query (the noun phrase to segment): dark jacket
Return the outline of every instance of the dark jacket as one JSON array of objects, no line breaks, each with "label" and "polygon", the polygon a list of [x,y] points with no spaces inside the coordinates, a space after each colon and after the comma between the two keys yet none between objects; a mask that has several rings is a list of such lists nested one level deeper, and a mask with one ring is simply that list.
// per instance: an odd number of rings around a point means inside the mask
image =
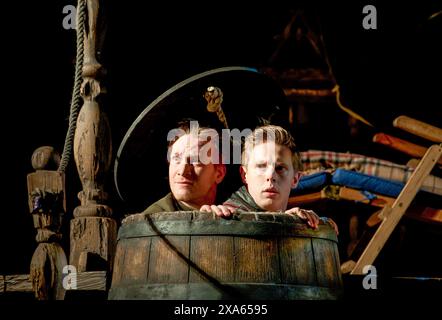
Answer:
[{"label": "dark jacket", "polygon": [[242,187],[232,194],[229,199],[224,202],[223,205],[225,205],[236,208],[238,210],[249,212],[253,211],[254,212],[262,212],[266,210],[264,210],[258,206],[250,194],[245,186],[242,186]]},{"label": "dark jacket", "polygon": [[194,211],[195,209],[188,207],[184,205],[178,201],[173,197],[172,193],[168,193],[167,195],[154,203],[147,208],[143,213],[169,212],[178,211]]}]

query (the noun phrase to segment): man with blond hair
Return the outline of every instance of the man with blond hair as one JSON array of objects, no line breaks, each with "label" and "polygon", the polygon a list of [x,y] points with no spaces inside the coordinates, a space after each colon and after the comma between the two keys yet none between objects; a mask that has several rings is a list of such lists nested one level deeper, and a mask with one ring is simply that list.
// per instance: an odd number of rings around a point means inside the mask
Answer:
[{"label": "man with blond hair", "polygon": [[[236,211],[251,211],[260,212],[264,211],[285,213],[295,215],[306,221],[310,227],[317,228],[320,218],[311,210],[305,210],[298,207],[287,209],[289,195],[292,188],[296,187],[301,176],[302,164],[299,158],[293,138],[288,131],[279,126],[268,125],[259,127],[246,137],[242,153],[240,172],[244,186],[232,194],[230,198],[221,205],[207,204],[201,207],[200,211],[213,212],[220,217],[229,217]],[[337,230],[336,224],[329,219],[331,225]]]}]

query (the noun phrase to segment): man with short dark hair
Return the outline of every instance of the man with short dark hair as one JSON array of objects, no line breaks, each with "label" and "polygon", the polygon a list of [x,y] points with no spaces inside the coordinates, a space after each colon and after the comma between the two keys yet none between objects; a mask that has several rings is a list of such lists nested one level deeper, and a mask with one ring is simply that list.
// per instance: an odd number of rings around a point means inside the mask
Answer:
[{"label": "man with short dark hair", "polygon": [[222,182],[226,174],[226,168],[222,161],[218,146],[218,133],[214,129],[203,127],[192,128],[192,127],[182,127],[171,131],[174,137],[168,137],[169,143],[168,151],[169,171],[169,183],[171,192],[161,199],[149,206],[143,213],[150,213],[170,211],[188,211],[199,210],[203,204],[215,204],[218,184]]}]

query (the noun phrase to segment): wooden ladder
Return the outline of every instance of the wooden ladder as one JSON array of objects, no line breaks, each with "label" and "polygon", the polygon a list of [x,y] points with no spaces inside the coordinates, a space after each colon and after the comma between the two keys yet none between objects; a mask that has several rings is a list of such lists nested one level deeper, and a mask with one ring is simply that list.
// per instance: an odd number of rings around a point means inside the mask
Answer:
[{"label": "wooden ladder", "polygon": [[394,120],[393,125],[409,132],[438,143],[429,147],[416,168],[392,206],[386,205],[378,216],[383,220],[372,238],[354,266],[350,274],[355,275],[362,275],[365,266],[372,265],[376,258],[402,217],[405,213],[421,187],[425,179],[430,173],[439,160],[442,154],[442,130],[438,128],[414,119],[404,116],[400,116]]}]

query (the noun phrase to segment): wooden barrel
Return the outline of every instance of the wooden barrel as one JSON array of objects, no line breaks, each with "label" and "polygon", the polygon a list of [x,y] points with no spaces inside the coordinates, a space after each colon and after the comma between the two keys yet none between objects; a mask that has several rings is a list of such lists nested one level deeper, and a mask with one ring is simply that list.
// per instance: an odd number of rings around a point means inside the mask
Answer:
[{"label": "wooden barrel", "polygon": [[137,214],[126,218],[119,230],[111,288],[109,292],[109,299],[200,299],[204,300],[229,299],[338,299],[342,293],[342,284],[336,234],[328,224],[320,224],[319,230],[313,230],[297,218],[286,214],[258,213],[242,213],[229,220],[218,218],[209,213],[193,212],[164,212],[149,215]]}]

